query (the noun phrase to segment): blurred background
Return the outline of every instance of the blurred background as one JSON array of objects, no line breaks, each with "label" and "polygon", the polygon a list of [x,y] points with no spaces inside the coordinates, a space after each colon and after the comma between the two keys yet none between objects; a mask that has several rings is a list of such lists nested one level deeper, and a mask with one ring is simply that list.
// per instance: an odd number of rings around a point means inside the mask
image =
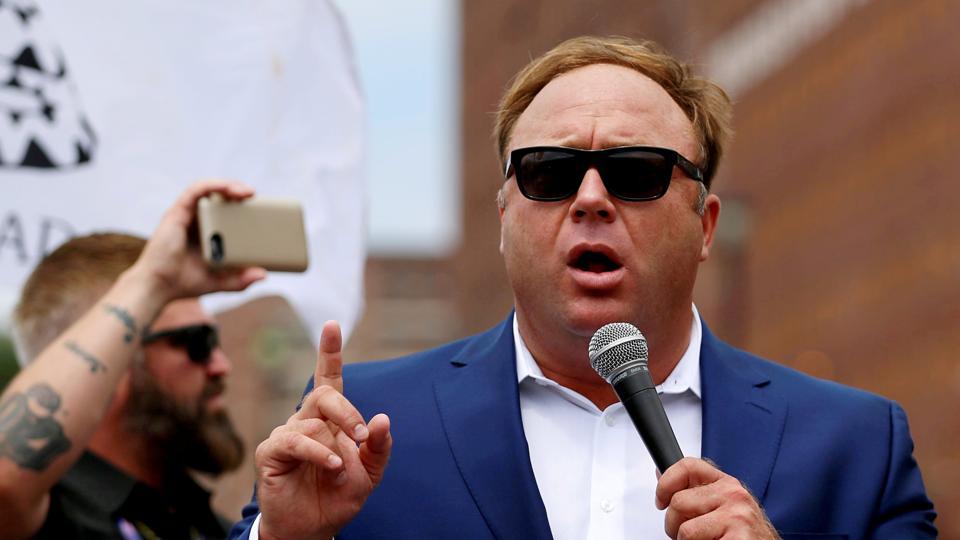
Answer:
[{"label": "blurred background", "polygon": [[[960,2],[949,0],[667,0],[600,1],[560,0],[413,1],[404,3],[341,0],[337,4],[352,35],[358,71],[366,101],[368,138],[366,168],[369,227],[364,311],[347,345],[348,362],[382,358],[420,350],[488,328],[506,315],[512,302],[497,249],[499,230],[494,194],[502,181],[490,133],[497,100],[511,76],[527,62],[564,39],[586,33],[651,38],[722,84],[734,98],[736,136],[713,184],[723,203],[718,242],[700,276],[695,300],[712,331],[732,344],[805,372],[888,396],[906,408],[926,486],[936,505],[941,538],[960,538],[960,362],[960,222],[955,157],[960,137],[960,41],[956,35]],[[236,365],[229,395],[231,407],[251,450],[291,413],[316,358],[308,330],[280,297],[258,300],[219,315],[227,350]],[[233,518],[250,495],[254,472],[250,462],[242,470],[217,481],[216,507]],[[0,339],[0,360],[7,375],[13,371],[12,350]]]}]

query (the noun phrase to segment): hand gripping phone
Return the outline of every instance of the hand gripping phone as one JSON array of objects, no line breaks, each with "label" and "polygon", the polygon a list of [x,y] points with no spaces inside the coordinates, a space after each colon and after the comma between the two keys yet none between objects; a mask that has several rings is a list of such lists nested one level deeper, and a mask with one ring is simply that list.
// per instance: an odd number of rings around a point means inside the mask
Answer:
[{"label": "hand gripping phone", "polygon": [[271,271],[304,272],[308,266],[308,257],[302,207],[299,202],[290,200],[252,198],[241,201],[226,201],[217,193],[198,200],[198,215],[200,242],[204,259],[213,268],[228,268],[250,266],[259,266]]}]

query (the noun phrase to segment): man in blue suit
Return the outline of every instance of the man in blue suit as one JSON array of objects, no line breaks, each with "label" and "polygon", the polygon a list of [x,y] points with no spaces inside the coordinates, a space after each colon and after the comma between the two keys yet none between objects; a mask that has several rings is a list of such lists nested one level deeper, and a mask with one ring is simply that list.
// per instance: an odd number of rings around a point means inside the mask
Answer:
[{"label": "man in blue suit", "polygon": [[[348,366],[341,376],[340,334],[336,323],[325,324],[316,374],[297,412],[257,448],[257,495],[232,533],[235,537],[284,538],[639,538],[935,538],[933,506],[926,496],[902,408],[878,396],[812,378],[732,348],[713,336],[691,303],[698,266],[708,258],[720,210],[720,199],[708,191],[730,131],[731,106],[724,92],[652,43],[616,38],[578,38],[561,44],[521,70],[501,102],[495,134],[506,178],[498,196],[502,250],[516,309],[503,323],[484,333],[426,352],[391,361]],[[600,326],[615,321],[631,322],[645,333],[650,349],[649,368],[686,457],[659,476],[611,387],[590,368],[586,352],[589,339]]]}]

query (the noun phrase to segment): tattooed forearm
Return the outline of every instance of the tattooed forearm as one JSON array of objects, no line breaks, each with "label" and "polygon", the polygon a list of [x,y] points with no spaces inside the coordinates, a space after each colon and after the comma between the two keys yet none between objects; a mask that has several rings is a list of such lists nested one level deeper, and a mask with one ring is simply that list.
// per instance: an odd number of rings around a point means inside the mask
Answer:
[{"label": "tattooed forearm", "polygon": [[136,323],[132,315],[125,309],[121,307],[109,304],[105,304],[105,310],[109,313],[117,317],[123,324],[127,330],[127,332],[124,337],[124,341],[127,343],[131,343],[136,335]]},{"label": "tattooed forearm", "polygon": [[68,349],[80,357],[89,364],[91,374],[92,373],[103,372],[107,371],[107,366],[105,365],[94,356],[81,348],[75,341],[68,341],[64,344]]},{"label": "tattooed forearm", "polygon": [[72,446],[70,442],[65,436],[61,425],[52,415],[61,407],[61,398],[52,387],[45,383],[39,383],[32,386],[22,393],[13,393],[0,403],[0,458],[9,458],[23,468],[39,471],[44,470],[56,457],[65,452]]}]

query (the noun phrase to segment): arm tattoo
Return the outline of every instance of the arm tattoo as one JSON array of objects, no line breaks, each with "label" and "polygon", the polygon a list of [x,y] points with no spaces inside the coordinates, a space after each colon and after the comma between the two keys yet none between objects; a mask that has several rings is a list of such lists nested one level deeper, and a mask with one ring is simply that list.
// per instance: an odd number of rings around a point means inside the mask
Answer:
[{"label": "arm tattoo", "polygon": [[125,343],[131,343],[133,340],[136,333],[136,323],[132,315],[125,309],[121,307],[108,304],[105,304],[105,310],[109,313],[117,317],[123,324],[126,328],[127,332],[124,337]]},{"label": "arm tattoo", "polygon": [[37,383],[21,393],[14,393],[0,403],[0,458],[9,458],[23,468],[42,472],[56,457],[65,452],[71,447],[70,441],[65,437],[61,424],[54,419],[53,414],[61,407],[61,397],[47,383]]},{"label": "arm tattoo", "polygon": [[66,341],[65,346],[72,352],[79,356],[89,364],[91,374],[100,371],[107,372],[107,367],[100,361],[96,357],[82,349],[75,341]]}]

